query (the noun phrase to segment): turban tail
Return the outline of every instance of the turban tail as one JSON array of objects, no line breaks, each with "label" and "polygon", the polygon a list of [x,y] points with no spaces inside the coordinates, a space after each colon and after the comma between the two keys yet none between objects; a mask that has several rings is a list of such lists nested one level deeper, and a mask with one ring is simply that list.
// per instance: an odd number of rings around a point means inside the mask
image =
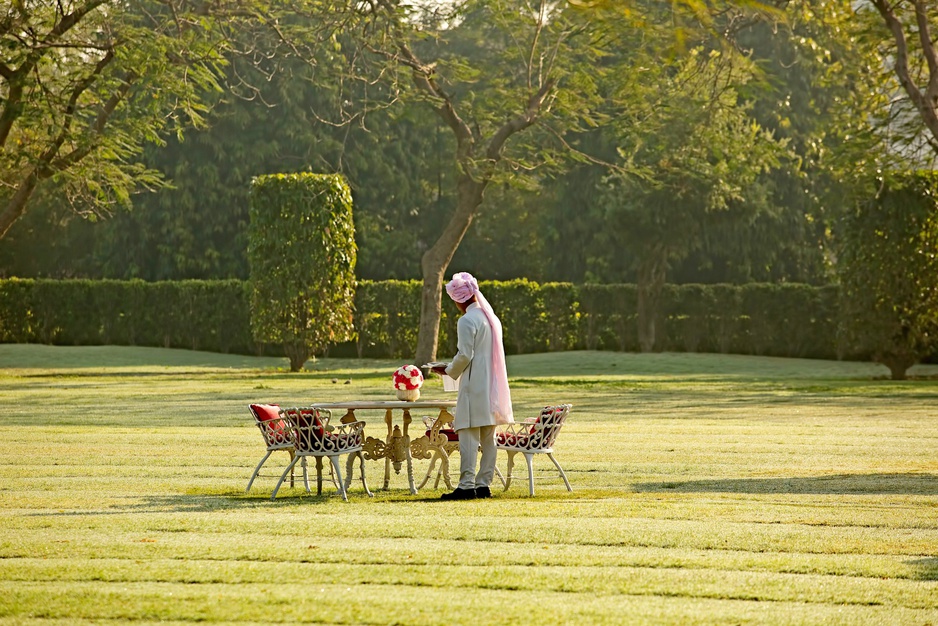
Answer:
[{"label": "turban tail", "polygon": [[479,290],[477,280],[470,274],[463,271],[454,275],[452,281],[446,284],[447,294],[455,301],[461,303],[465,302],[474,296],[490,325],[493,337],[491,372],[492,376],[491,387],[490,408],[498,424],[506,424],[513,423],[513,411],[508,381],[505,355],[504,351],[502,326],[490,304]]}]

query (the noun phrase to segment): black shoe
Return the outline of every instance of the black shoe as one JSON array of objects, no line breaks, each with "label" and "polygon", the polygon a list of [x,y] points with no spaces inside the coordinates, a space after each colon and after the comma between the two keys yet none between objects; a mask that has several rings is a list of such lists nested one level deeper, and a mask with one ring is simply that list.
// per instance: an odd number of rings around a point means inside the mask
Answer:
[{"label": "black shoe", "polygon": [[476,498],[476,491],[473,489],[464,489],[456,488],[453,492],[441,494],[440,500],[467,500]]},{"label": "black shoe", "polygon": [[491,492],[489,486],[485,486],[481,487],[477,487],[475,490],[475,497],[478,499],[491,498]]}]

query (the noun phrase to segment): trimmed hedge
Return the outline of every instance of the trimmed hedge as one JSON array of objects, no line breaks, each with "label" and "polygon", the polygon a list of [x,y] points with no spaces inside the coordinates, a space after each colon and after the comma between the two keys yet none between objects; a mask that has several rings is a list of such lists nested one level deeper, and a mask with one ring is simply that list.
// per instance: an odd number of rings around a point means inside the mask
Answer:
[{"label": "trimmed hedge", "polygon": [[82,280],[10,279],[0,281],[0,341],[7,343],[40,343],[64,345],[132,345],[183,348],[219,352],[254,353],[258,350],[250,334],[249,295],[247,284],[238,280],[202,281],[195,280],[158,282],[103,280]]},{"label": "trimmed hedge", "polygon": [[[0,279],[0,342],[93,345],[105,344],[157,346],[250,354],[267,352],[251,338],[248,285],[238,280],[170,282]],[[790,284],[750,284],[746,285],[667,285],[662,295],[656,349],[683,352],[714,352],[816,358],[850,358],[839,341],[838,288]],[[480,287],[503,321],[506,352],[511,354],[578,349],[638,351],[636,323],[637,291],[634,284],[574,286],[568,283],[539,284],[525,280],[483,282]],[[356,292],[355,341],[330,347],[331,355],[411,358],[415,349],[420,305],[418,281],[361,281]],[[438,354],[444,359],[455,353],[457,309],[445,297]]]}]

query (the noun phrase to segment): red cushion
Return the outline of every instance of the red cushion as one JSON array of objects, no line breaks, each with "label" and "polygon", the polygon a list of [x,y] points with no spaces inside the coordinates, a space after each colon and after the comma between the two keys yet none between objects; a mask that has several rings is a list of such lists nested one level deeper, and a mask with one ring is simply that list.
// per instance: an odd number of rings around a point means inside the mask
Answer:
[{"label": "red cushion", "polygon": [[263,427],[266,436],[271,444],[283,444],[288,440],[287,433],[287,426],[283,419],[279,416],[279,405],[252,404],[250,407]]},{"label": "red cushion", "polygon": [[302,428],[310,428],[311,432],[320,437],[324,436],[325,430],[324,425],[316,412],[312,410],[300,410],[299,421],[299,426]]},{"label": "red cushion", "polygon": [[[448,429],[440,429],[439,433],[445,435],[448,441],[458,441],[459,439],[458,434],[455,430],[447,428]],[[425,434],[429,438],[433,430],[427,429]]]},{"label": "red cushion", "polygon": [[253,410],[259,421],[264,422],[275,419],[279,419],[279,406],[275,404],[270,405],[262,404],[251,404],[250,407]]}]

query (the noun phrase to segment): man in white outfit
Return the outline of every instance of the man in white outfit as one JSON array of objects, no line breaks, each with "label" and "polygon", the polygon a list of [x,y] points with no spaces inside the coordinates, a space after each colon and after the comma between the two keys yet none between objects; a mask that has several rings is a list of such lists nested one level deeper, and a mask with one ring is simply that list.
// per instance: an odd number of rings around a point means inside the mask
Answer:
[{"label": "man in white outfit", "polygon": [[[507,380],[501,323],[479,290],[476,280],[469,273],[457,273],[446,286],[447,292],[463,314],[457,324],[458,352],[449,365],[436,367],[435,371],[460,380],[453,428],[459,433],[460,477],[458,488],[441,496],[445,501],[491,497],[490,485],[494,476],[496,458],[495,429],[497,424],[513,423],[510,394]],[[480,447],[483,454],[476,473],[476,462]]]}]

